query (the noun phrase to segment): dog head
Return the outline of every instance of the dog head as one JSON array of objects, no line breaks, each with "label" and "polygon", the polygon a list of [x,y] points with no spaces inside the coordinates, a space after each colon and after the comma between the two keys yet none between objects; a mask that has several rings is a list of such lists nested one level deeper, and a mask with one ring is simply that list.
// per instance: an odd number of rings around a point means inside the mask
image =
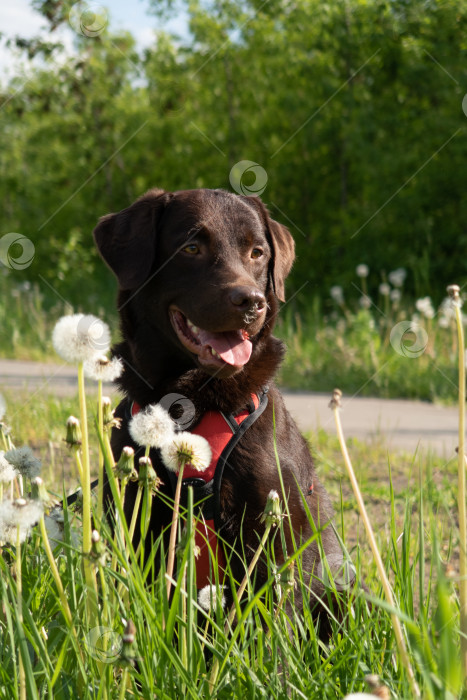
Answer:
[{"label": "dog head", "polygon": [[255,338],[263,330],[273,298],[284,301],[284,283],[294,260],[294,243],[288,229],[271,219],[260,198],[234,195],[224,191],[199,189],[171,193],[152,189],[124,211],[103,217],[94,231],[94,237],[101,256],[117,277],[120,290],[120,306],[126,306],[127,336],[129,326],[154,330],[172,345],[174,354],[182,354],[207,373],[222,377],[233,376],[249,362]]}]

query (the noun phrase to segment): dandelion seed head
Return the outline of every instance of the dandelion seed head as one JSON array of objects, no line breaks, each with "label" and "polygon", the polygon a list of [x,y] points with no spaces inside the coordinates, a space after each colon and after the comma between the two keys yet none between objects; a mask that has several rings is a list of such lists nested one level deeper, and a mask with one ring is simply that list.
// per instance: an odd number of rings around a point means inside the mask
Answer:
[{"label": "dandelion seed head", "polygon": [[368,277],[369,273],[369,269],[368,265],[361,263],[363,264],[359,264],[356,268],[356,273],[359,278],[364,278]]},{"label": "dandelion seed head", "polygon": [[19,527],[19,534],[20,542],[24,542],[29,535],[31,529],[39,520],[43,513],[43,509],[40,503],[37,501],[22,498],[14,500],[5,500],[0,503],[0,540],[5,542],[16,543],[18,531]]},{"label": "dandelion seed head", "polygon": [[175,424],[167,411],[159,404],[151,404],[134,416],[129,423],[129,431],[131,436],[138,445],[161,448],[173,439],[175,432]]},{"label": "dandelion seed head", "polygon": [[401,291],[398,289],[393,289],[390,293],[390,300],[394,303],[396,303],[400,302],[402,295]]},{"label": "dandelion seed head", "polygon": [[387,296],[390,294],[391,290],[391,288],[389,284],[382,282],[379,286],[379,291],[382,296]]},{"label": "dandelion seed head", "polygon": [[104,355],[98,355],[98,356],[85,360],[83,367],[85,376],[96,381],[109,382],[113,382],[122,374],[124,367],[120,358],[116,357],[109,359]]},{"label": "dandelion seed head", "polygon": [[364,309],[368,309],[371,307],[372,303],[371,298],[367,295],[365,294],[360,297],[359,302],[360,306]]},{"label": "dandelion seed head", "polygon": [[49,515],[45,515],[44,518],[45,526],[48,538],[52,543],[54,547],[59,543],[63,542],[64,538],[64,517],[60,507],[52,510]]},{"label": "dandelion seed head", "polygon": [[13,449],[6,452],[4,456],[5,458],[23,477],[32,479],[40,474],[41,468],[41,461],[35,457],[31,449],[27,446]]},{"label": "dandelion seed head", "polygon": [[52,336],[52,340],[55,351],[68,363],[79,363],[91,359],[97,355],[101,356],[110,350],[110,333],[108,325],[93,315],[75,314],[62,317],[55,326]]},{"label": "dandelion seed head", "polygon": [[338,304],[343,304],[344,302],[344,298],[343,289],[340,285],[335,285],[330,288],[330,295],[333,300]]},{"label": "dandelion seed head", "polygon": [[440,315],[438,319],[438,323],[439,327],[445,329],[449,328],[451,321],[449,317],[445,315]]},{"label": "dandelion seed head", "polygon": [[402,287],[406,278],[407,274],[406,270],[403,268],[397,268],[397,269],[389,273],[388,278],[390,283],[395,287]]},{"label": "dandelion seed head", "polygon": [[10,483],[17,477],[18,473],[13,466],[5,457],[5,452],[0,450],[0,483]]},{"label": "dandelion seed head", "polygon": [[415,305],[418,311],[426,318],[431,319],[434,317],[435,313],[432,303],[431,298],[427,296],[428,297],[421,298],[416,301]]},{"label": "dandelion seed head", "polygon": [[187,432],[176,433],[171,442],[163,446],[161,450],[161,455],[164,463],[167,469],[176,472],[183,466],[188,464],[194,469],[201,472],[207,469],[211,462],[212,455],[210,446],[207,440],[201,436]]},{"label": "dandelion seed head", "polygon": [[461,308],[463,300],[460,294],[460,287],[457,285],[449,285],[447,288],[451,308],[455,309],[457,307]]},{"label": "dandelion seed head", "polygon": [[[212,609],[216,609],[218,601],[218,591],[215,585],[207,585],[198,591],[198,603],[201,608],[207,612],[208,612]],[[222,591],[227,587],[223,586],[219,586],[219,592],[221,595],[219,602],[222,608],[224,608],[226,603],[225,597]]]}]

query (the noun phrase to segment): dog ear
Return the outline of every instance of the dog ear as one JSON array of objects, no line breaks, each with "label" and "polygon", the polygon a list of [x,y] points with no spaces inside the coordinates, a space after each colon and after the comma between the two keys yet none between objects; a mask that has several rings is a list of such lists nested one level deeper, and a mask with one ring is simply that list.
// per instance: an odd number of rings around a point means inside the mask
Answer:
[{"label": "dog ear", "polygon": [[260,215],[266,228],[273,255],[271,262],[270,274],[272,281],[274,291],[279,301],[285,301],[285,281],[290,271],[295,258],[295,242],[288,229],[284,226],[271,218],[267,209],[259,197],[255,196],[246,196],[245,199],[252,204]]},{"label": "dog ear", "polygon": [[117,277],[120,289],[124,290],[136,288],[147,279],[154,261],[156,241],[156,228],[159,217],[170,195],[159,189],[152,189],[127,208],[119,212],[102,217],[93,232],[94,240],[102,258]]}]

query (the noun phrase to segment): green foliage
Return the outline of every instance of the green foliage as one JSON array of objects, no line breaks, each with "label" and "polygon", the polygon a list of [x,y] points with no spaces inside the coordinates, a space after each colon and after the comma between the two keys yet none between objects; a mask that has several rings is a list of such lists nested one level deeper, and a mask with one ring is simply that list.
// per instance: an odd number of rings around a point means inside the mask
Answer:
[{"label": "green foliage", "polygon": [[[153,47],[138,56],[131,35],[103,32],[94,37],[75,35],[76,56],[55,64],[45,51],[40,67],[31,67],[3,87],[2,130],[0,137],[0,200],[4,214],[2,232],[19,231],[33,240],[37,253],[33,264],[27,271],[11,273],[11,277],[39,281],[47,298],[51,294],[43,278],[71,303],[83,302],[83,295],[109,299],[114,286],[93,249],[91,231],[100,215],[123,208],[151,186],[175,189],[230,186],[229,173],[233,165],[244,158],[259,163],[269,176],[263,196],[275,218],[290,226],[297,242],[298,257],[290,285],[303,305],[315,294],[322,296],[333,283],[348,284],[357,262],[388,271],[403,264],[409,271],[408,291],[421,295],[454,281],[462,284],[466,278],[463,179],[466,148],[462,133],[466,117],[462,110],[467,0],[392,2],[385,0],[300,0],[296,3],[217,0],[181,3],[189,18],[189,36],[177,39],[158,31]],[[53,27],[67,20],[67,3],[35,2]],[[174,12],[174,3],[153,2],[155,13]]]}]

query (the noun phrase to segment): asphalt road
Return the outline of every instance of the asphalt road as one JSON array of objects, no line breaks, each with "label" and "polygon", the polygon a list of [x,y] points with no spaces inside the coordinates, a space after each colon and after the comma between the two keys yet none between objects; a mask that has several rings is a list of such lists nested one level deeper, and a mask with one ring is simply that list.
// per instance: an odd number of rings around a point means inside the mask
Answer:
[{"label": "asphalt road", "polygon": [[[389,450],[402,448],[414,453],[417,448],[425,450],[430,449],[447,458],[454,456],[458,441],[457,408],[404,400],[390,400],[343,396],[341,418],[346,437],[353,437],[369,441],[384,438]],[[73,395],[77,390],[76,369],[65,364],[58,365],[8,360],[0,360],[0,391],[22,390],[31,393],[44,391],[59,396]],[[284,392],[286,403],[302,431],[310,431],[320,427],[331,433],[335,432],[334,416],[328,407],[330,395],[325,394],[298,392]],[[114,391],[113,386],[107,386],[106,393],[110,396]]]}]

